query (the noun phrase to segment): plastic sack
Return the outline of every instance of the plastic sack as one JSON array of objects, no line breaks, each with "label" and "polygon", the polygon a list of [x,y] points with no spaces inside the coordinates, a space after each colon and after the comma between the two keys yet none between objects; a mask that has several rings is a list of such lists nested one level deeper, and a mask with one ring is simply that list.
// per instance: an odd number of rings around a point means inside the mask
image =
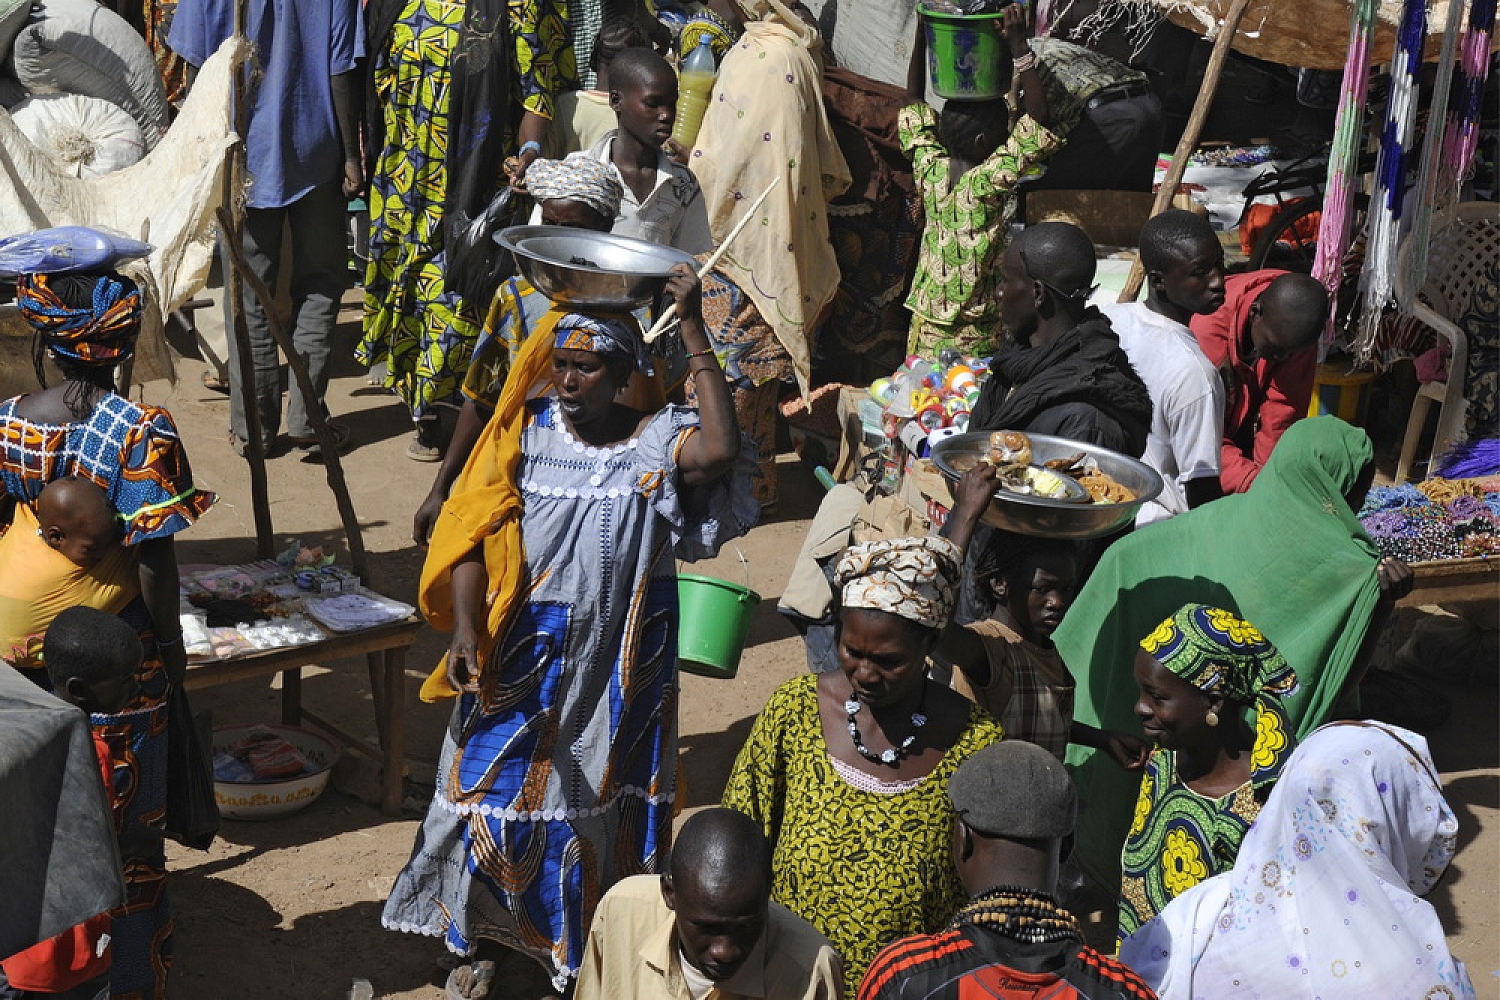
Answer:
[{"label": "plastic sack", "polygon": [[12,116],[18,128],[39,148],[71,176],[83,179],[92,179],[140,162],[146,151],[140,128],[132,117],[119,107],[101,99],[71,94],[37,95],[12,109]]},{"label": "plastic sack", "polygon": [[100,229],[77,226],[63,226],[39,230],[0,240],[0,277],[11,278],[24,274],[87,272],[113,267],[122,261],[147,256],[155,249],[151,245]]},{"label": "plastic sack", "polygon": [[515,272],[511,256],[498,245],[495,238],[499,231],[513,223],[519,206],[513,206],[513,189],[507,187],[475,218],[466,224],[460,216],[452,221],[462,229],[449,248],[444,287],[457,293],[480,316],[484,315],[501,282]]},{"label": "plastic sack", "polygon": [[33,95],[54,93],[83,95],[105,100],[125,110],[138,124],[147,149],[152,149],[165,133],[169,123],[165,89],[152,54],[144,39],[121,16],[92,0],[34,0],[29,20],[16,36],[12,54],[15,78]]}]

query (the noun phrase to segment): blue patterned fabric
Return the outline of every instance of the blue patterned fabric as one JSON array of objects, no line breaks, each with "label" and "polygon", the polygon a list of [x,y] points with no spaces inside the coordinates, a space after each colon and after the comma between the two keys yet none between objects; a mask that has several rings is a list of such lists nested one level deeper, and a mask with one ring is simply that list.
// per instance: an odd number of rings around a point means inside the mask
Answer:
[{"label": "blue patterned fabric", "polygon": [[499,940],[548,964],[559,990],[577,973],[595,905],[620,877],[658,871],[669,844],[676,782],[677,634],[676,560],[705,557],[753,523],[758,511],[748,489],[754,454],[747,442],[735,475],[711,486],[689,490],[678,483],[677,452],[699,423],[696,410],[669,405],[636,437],[612,447],[594,448],[572,437],[553,398],[531,402],[517,477],[523,497],[522,531],[530,575],[530,596],[486,665],[479,694],[461,697],[450,723],[438,772],[438,786],[411,860],[398,878],[383,913],[386,927],[440,936],[457,954],[472,954],[479,939]]}]

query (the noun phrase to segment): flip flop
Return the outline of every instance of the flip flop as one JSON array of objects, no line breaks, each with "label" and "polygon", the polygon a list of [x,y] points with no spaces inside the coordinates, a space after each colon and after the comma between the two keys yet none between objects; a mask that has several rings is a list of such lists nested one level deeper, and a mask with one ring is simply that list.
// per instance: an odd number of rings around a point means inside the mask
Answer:
[{"label": "flip flop", "polygon": [[488,997],[496,975],[496,963],[489,961],[475,961],[469,964],[459,966],[450,972],[445,982],[445,993],[448,1000],[483,1000]]},{"label": "flip flop", "polygon": [[230,392],[231,388],[228,380],[221,377],[214,370],[205,370],[201,377],[201,384],[205,389],[226,394]]}]

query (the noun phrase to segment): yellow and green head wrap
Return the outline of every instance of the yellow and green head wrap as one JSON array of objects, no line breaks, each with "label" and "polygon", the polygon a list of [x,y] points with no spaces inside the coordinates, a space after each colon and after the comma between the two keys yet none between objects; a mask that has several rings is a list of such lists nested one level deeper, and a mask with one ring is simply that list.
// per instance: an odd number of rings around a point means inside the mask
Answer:
[{"label": "yellow and green head wrap", "polygon": [[1251,760],[1256,782],[1272,777],[1295,741],[1281,700],[1299,689],[1296,674],[1281,653],[1255,627],[1227,610],[1191,603],[1180,609],[1140,642],[1140,646],[1164,668],[1205,693],[1216,694],[1242,705],[1254,705],[1257,713],[1257,737]]}]

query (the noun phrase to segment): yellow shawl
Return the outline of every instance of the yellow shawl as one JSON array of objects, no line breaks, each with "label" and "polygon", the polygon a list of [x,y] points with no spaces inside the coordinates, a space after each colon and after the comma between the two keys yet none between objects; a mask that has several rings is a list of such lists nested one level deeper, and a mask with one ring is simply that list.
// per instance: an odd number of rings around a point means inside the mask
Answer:
[{"label": "yellow shawl", "polygon": [[[526,562],[521,529],[522,500],[516,481],[528,398],[532,389],[548,372],[555,340],[554,330],[568,310],[555,306],[537,323],[517,354],[495,410],[453,486],[433,530],[419,584],[419,608],[436,629],[453,629],[452,569],[481,543],[488,574],[488,616],[480,637],[479,659],[485,663],[495,642],[502,636],[514,611],[520,607]],[[430,703],[457,695],[448,680],[446,653],[420,688],[419,698]]]}]

